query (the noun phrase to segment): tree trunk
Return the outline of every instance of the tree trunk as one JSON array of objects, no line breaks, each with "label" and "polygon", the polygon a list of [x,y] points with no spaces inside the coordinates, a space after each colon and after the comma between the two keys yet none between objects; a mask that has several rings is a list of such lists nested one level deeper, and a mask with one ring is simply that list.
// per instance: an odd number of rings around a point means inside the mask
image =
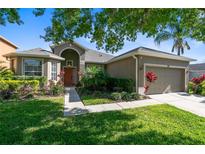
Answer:
[{"label": "tree trunk", "polygon": [[178,53],[177,53],[179,57],[180,55],[180,47],[178,47]]}]

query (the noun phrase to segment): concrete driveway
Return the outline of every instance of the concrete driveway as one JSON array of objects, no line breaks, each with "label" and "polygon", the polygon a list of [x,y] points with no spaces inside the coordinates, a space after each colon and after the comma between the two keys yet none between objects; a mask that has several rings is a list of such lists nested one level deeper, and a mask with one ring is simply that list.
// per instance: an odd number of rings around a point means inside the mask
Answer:
[{"label": "concrete driveway", "polygon": [[205,117],[205,97],[200,96],[196,95],[190,95],[186,93],[182,92],[178,92],[180,93],[173,93],[163,94],[149,95],[151,98],[160,102],[166,103],[168,104],[176,107],[193,113],[200,116]]}]

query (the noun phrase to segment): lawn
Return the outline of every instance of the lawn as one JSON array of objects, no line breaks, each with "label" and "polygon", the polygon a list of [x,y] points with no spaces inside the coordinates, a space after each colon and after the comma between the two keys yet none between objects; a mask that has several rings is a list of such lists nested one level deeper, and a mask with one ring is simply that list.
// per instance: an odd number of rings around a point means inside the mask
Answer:
[{"label": "lawn", "polygon": [[92,95],[83,95],[81,96],[80,96],[82,101],[84,104],[85,105],[91,105],[104,104],[113,103],[114,101],[113,100],[109,98],[96,96]]},{"label": "lawn", "polygon": [[84,104],[85,105],[92,105],[103,104],[114,103],[114,99],[113,101],[110,97],[110,93],[102,91],[92,91],[81,89],[76,88],[76,90],[78,93],[81,99],[81,100]]},{"label": "lawn", "polygon": [[89,114],[72,117],[63,117],[63,98],[50,98],[39,100],[33,100],[25,102],[0,104],[0,144],[205,144],[205,119],[192,114],[167,105],[159,105],[126,110]]}]

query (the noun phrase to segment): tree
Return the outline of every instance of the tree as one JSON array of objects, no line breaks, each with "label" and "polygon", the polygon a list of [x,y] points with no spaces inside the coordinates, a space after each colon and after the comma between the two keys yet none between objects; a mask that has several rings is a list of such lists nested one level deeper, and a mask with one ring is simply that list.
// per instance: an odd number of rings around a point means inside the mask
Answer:
[{"label": "tree", "polygon": [[45,28],[46,33],[45,36],[41,36],[47,41],[52,41],[55,45],[62,41],[71,41],[78,37],[82,37],[89,38],[91,42],[95,42],[98,48],[101,48],[113,53],[116,52],[123,47],[125,41],[137,41],[137,33],[141,33],[148,37],[154,37],[159,34],[166,30],[172,25],[176,24],[179,18],[181,22],[181,28],[182,26],[185,32],[186,33],[182,33],[182,38],[192,38],[198,41],[205,41],[205,13],[203,9],[100,9],[96,10],[90,9],[55,9],[53,15],[52,22],[52,26]]},{"label": "tree", "polygon": [[1,8],[0,11],[0,25],[4,25],[5,26],[7,22],[14,24],[15,23],[19,25],[24,23],[23,22],[20,18],[19,13],[19,9],[13,9],[5,8]]},{"label": "tree", "polygon": [[[154,37],[163,31],[167,30],[169,26],[177,23],[177,19],[181,20],[180,26],[187,32],[182,34],[183,38],[191,38],[197,41],[201,41],[205,42],[205,9],[152,9],[148,8],[144,9],[108,9],[110,8],[102,9],[90,9],[54,9],[52,19],[52,25],[45,28],[45,35],[41,36],[44,40],[56,44],[63,41],[71,41],[79,37],[89,38],[91,42],[95,42],[97,47],[113,53],[119,51],[123,46],[125,41],[136,41],[138,33],[141,33],[147,37]],[[0,25],[5,25],[6,21],[13,23],[21,24],[22,22],[18,13],[19,9],[0,9]],[[44,14],[45,9],[34,9],[33,12],[35,16],[39,16]]]},{"label": "tree", "polygon": [[178,22],[179,23],[172,25],[170,25],[168,29],[169,30],[164,30],[160,32],[156,35],[155,40],[154,40],[157,45],[161,45],[160,44],[162,41],[173,40],[173,44],[171,52],[172,51],[173,53],[176,49],[178,55],[184,54],[184,50],[186,49],[190,50],[190,47],[187,41],[186,40],[185,35],[186,37],[186,31],[184,30],[187,30],[182,28],[184,27],[180,27],[180,18]]},{"label": "tree", "polygon": [[[23,22],[20,18],[19,11],[21,9],[7,8],[1,8],[0,11],[0,25],[1,25],[5,26],[6,24],[7,23],[16,24],[20,25],[24,23]],[[40,8],[36,8],[38,9],[33,9],[33,14],[36,16],[40,16],[44,14],[45,10],[46,9]]]}]

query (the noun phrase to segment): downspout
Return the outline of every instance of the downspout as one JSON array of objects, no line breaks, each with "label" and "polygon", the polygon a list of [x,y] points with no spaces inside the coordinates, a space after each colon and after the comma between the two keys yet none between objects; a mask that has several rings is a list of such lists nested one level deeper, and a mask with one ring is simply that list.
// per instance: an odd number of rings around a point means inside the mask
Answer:
[{"label": "downspout", "polygon": [[136,65],[135,68],[136,66],[135,71],[136,71],[135,74],[135,83],[136,89],[135,89],[137,94],[138,92],[139,94],[138,81],[138,57],[135,55],[132,56],[135,60]]}]

